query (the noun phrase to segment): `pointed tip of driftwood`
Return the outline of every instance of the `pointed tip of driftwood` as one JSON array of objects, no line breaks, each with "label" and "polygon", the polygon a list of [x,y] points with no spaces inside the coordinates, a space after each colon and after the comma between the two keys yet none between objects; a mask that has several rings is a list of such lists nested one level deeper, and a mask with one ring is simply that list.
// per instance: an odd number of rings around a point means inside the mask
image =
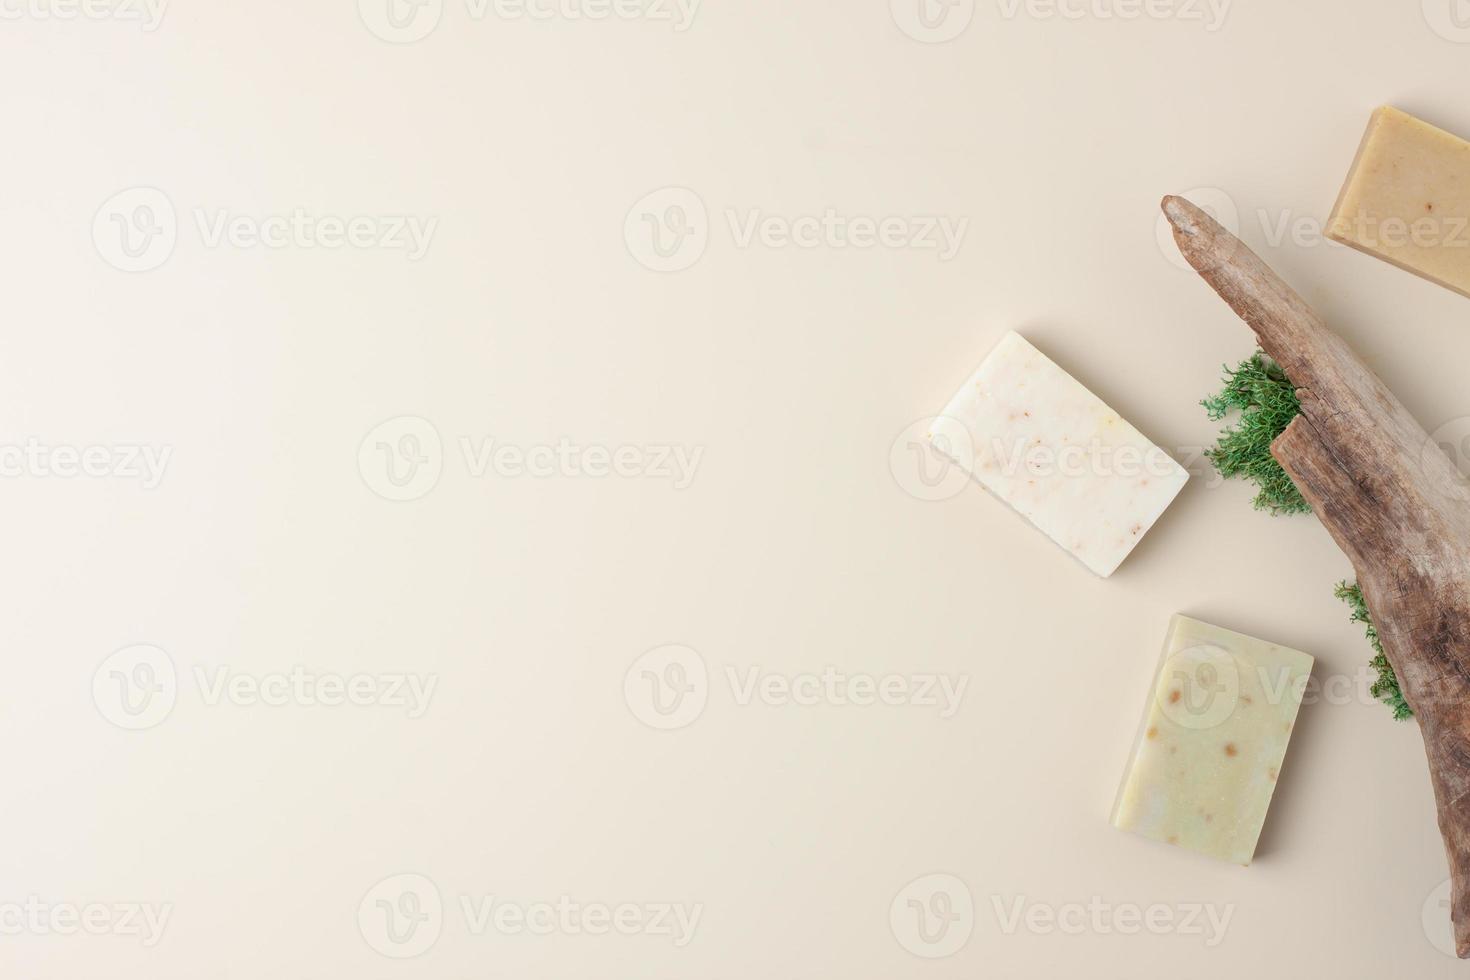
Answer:
[{"label": "pointed tip of driftwood", "polygon": [[[1239,253],[1248,251],[1240,240],[1207,211],[1184,198],[1176,195],[1167,195],[1161,199],[1161,210],[1172,227],[1173,238],[1181,254],[1191,267],[1209,279],[1215,271],[1223,269],[1227,272]],[[1269,270],[1263,267],[1253,272],[1270,276]],[[1219,292],[1220,286],[1211,280]]]},{"label": "pointed tip of driftwood", "polygon": [[1186,199],[1175,195],[1166,195],[1161,202],[1161,209],[1178,234],[1196,235],[1201,227],[1201,218],[1208,218],[1207,214]]}]

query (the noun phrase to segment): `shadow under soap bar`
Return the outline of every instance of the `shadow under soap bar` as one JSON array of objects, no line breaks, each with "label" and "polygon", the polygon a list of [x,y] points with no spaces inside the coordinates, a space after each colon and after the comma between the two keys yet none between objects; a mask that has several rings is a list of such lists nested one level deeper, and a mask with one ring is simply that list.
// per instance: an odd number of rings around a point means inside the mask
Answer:
[{"label": "shadow under soap bar", "polygon": [[1176,614],[1172,620],[1144,719],[1111,816],[1114,827],[1241,865],[1250,864],[1281,769],[1304,689],[1315,660],[1309,655]]}]

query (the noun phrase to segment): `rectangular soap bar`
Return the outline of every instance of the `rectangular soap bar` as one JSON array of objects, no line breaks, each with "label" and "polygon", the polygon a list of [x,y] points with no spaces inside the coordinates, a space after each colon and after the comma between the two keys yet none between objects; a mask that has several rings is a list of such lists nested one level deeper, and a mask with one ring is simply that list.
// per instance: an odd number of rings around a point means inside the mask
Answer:
[{"label": "rectangular soap bar", "polygon": [[967,469],[982,484],[1100,576],[1110,576],[1189,480],[1187,471],[1017,333],[1006,334],[929,429],[933,445]]},{"label": "rectangular soap bar", "polygon": [[1328,237],[1470,296],[1470,143],[1387,105],[1375,111],[1329,222]]},{"label": "rectangular soap bar", "polygon": [[1309,655],[1176,614],[1172,620],[1141,729],[1114,806],[1112,822],[1115,827],[1241,865],[1250,864],[1280,772],[1305,686],[1315,660]]}]

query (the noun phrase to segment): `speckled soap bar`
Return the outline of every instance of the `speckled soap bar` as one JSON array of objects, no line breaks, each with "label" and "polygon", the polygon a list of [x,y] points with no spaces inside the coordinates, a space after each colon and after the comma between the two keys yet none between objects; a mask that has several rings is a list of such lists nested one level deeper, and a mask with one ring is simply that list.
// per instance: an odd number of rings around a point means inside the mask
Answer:
[{"label": "speckled soap bar", "polygon": [[1375,110],[1329,222],[1329,237],[1461,293],[1470,296],[1470,142],[1387,105]]},{"label": "speckled soap bar", "polygon": [[955,459],[983,484],[1098,575],[1107,577],[1119,566],[1189,480],[1187,471],[1017,333],[1006,334],[931,427],[930,438],[936,448]]},{"label": "speckled soap bar", "polygon": [[1112,817],[1114,827],[1241,865],[1250,864],[1280,772],[1303,693],[1314,662],[1309,655],[1176,614],[1172,620],[1158,672],[1135,747],[1117,797]]}]

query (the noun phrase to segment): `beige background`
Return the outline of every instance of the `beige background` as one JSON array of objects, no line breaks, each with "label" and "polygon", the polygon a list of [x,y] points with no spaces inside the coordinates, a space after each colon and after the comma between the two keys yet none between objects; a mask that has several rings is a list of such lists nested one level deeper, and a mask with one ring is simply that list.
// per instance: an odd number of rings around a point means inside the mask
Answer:
[{"label": "beige background", "polygon": [[[1457,976],[1435,899],[1446,874],[1418,732],[1352,690],[1370,651],[1330,591],[1348,565],[1313,519],[1273,520],[1250,509],[1251,488],[1196,479],[1114,579],[1097,580],[978,488],[924,503],[889,457],[906,427],[939,408],[1003,330],[1015,326],[1181,460],[1215,431],[1195,404],[1251,345],[1246,327],[1156,244],[1157,198],[1170,190],[1236,208],[1241,233],[1330,318],[1430,429],[1470,414],[1468,300],[1308,235],[1275,237],[1280,222],[1325,220],[1372,107],[1386,101],[1469,135],[1467,40],[1444,3],[1237,0],[1213,26],[1203,4],[1095,4],[934,6],[928,32],[904,0],[706,1],[686,26],[652,16],[536,19],[446,0],[434,30],[415,43],[388,43],[383,9],[352,4],[175,0],[152,32],[99,6],[74,21],[30,0],[0,22],[4,331],[0,335],[0,445],[171,451],[157,487],[123,474],[66,478],[31,462],[0,479],[6,548],[0,734],[7,748],[0,903],[171,905],[161,941],[25,927],[0,939],[0,974],[35,978],[1128,977]],[[1170,614],[1181,611],[1308,651],[1342,689],[1305,707],[1256,863],[1243,871],[1113,832],[1106,819]],[[459,899],[701,905],[692,943],[662,935],[474,934]],[[831,666],[853,675],[961,674],[969,686],[953,718],[929,706],[739,703],[726,668],[789,677]],[[196,220],[205,215],[438,218],[422,259],[389,249],[211,246]],[[726,212],[791,221],[829,209],[846,218],[967,218],[957,256],[916,248],[742,245]],[[473,474],[459,439],[532,446],[674,447],[703,454],[687,488],[661,476]],[[300,667],[321,676],[435,675],[428,709],[206,699],[198,671],[262,678]],[[1231,908],[1225,936],[1002,928],[1015,901],[1055,912],[1070,904]],[[702,715],[669,732],[640,721],[641,655],[671,642],[696,650],[708,670]],[[143,730],[124,730],[109,685],[138,643],[166,651],[178,685],[171,712]],[[909,882],[937,872],[964,883],[948,958],[922,959],[901,942]],[[386,957],[374,918],[405,872],[427,877],[445,907],[417,958]],[[174,209],[175,244],[124,273],[114,216],[165,229],[168,215],[105,202],[133,187],[156,188]],[[428,420],[442,445],[417,444],[439,482],[416,500],[389,502],[378,442],[412,450],[421,422],[368,433],[403,415]],[[696,195],[679,272],[654,272],[644,215],[677,223],[671,186]]]}]

